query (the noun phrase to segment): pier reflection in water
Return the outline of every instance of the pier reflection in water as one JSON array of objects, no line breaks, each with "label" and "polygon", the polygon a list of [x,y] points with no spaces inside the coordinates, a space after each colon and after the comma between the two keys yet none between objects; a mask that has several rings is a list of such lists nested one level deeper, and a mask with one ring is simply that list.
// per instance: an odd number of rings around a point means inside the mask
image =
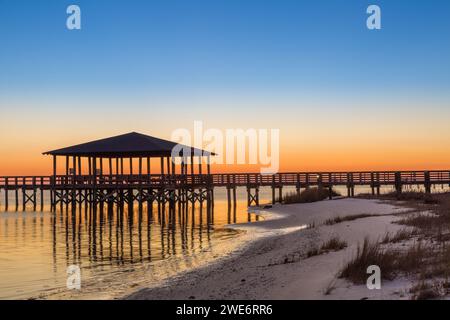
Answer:
[{"label": "pier reflection in water", "polygon": [[[156,283],[180,272],[206,263],[237,247],[241,243],[235,240],[240,232],[223,226],[230,223],[239,223],[256,220],[256,216],[248,214],[245,201],[238,201],[236,206],[229,207],[226,201],[221,200],[219,195],[213,205],[206,202],[201,203],[170,206],[155,203],[152,207],[147,207],[146,203],[132,207],[104,206],[80,206],[73,208],[69,205],[52,213],[48,209],[41,212],[1,212],[0,220],[0,298],[27,298],[32,297],[55,298],[68,296],[77,298],[106,297],[116,297],[129,291],[131,287]],[[66,287],[67,274],[66,270],[69,265],[80,265],[82,276],[82,291],[68,291]]]}]

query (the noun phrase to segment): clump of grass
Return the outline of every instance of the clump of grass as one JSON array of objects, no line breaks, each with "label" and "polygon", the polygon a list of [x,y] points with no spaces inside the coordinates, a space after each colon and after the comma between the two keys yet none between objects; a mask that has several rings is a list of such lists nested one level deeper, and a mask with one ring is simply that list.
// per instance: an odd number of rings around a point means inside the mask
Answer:
[{"label": "clump of grass", "polygon": [[336,287],[336,279],[334,279],[325,287],[324,291],[324,295],[330,295],[332,292]]},{"label": "clump of grass", "polygon": [[377,214],[362,213],[362,214],[351,215],[345,216],[343,217],[339,216],[325,220],[324,224],[327,225],[332,225],[337,224],[342,222],[351,221],[363,218],[378,216]]},{"label": "clump of grass", "polygon": [[320,248],[315,247],[308,250],[307,255],[308,258],[314,256],[315,256],[326,253],[332,251],[338,251],[346,248],[347,246],[347,242],[343,240],[336,236],[335,236],[324,242],[320,247]]},{"label": "clump of grass", "polygon": [[367,278],[367,267],[371,265],[378,265],[383,270],[382,277],[386,279],[392,279],[395,269],[393,262],[395,258],[395,254],[392,252],[383,252],[378,243],[371,243],[368,238],[365,238],[362,245],[358,245],[356,254],[354,258],[346,264],[339,274],[339,278],[346,278],[355,283],[364,283]]},{"label": "clump of grass", "polygon": [[343,249],[347,247],[347,242],[343,240],[342,240],[338,237],[336,236],[329,239],[329,240],[322,244],[320,251],[338,251]]},{"label": "clump of grass", "polygon": [[[308,203],[320,201],[329,198],[330,192],[327,188],[320,188],[315,187],[306,189],[300,193],[293,192],[286,194],[283,198],[283,203],[287,204],[300,203]],[[333,197],[341,195],[337,192],[331,189],[331,196]]]},{"label": "clump of grass", "polygon": [[390,249],[382,249],[381,244],[376,242],[371,242],[366,238],[362,245],[358,245],[356,256],[344,266],[339,275],[340,278],[346,278],[355,283],[364,283],[367,278],[367,267],[371,265],[378,265],[382,271],[382,278],[391,280],[399,273],[409,273],[419,270],[424,264],[427,258],[432,254],[432,250],[427,249],[420,243],[414,245],[405,251]]},{"label": "clump of grass", "polygon": [[423,230],[429,230],[434,228],[439,227],[442,225],[442,218],[436,215],[424,214],[416,214],[404,218],[400,220],[396,221],[396,223],[413,227]]},{"label": "clump of grass", "polygon": [[405,229],[398,230],[395,234],[391,235],[391,233],[387,232],[384,236],[381,241],[382,244],[392,243],[396,243],[407,240],[414,236],[419,234],[418,230],[416,229],[409,229],[403,228]]},{"label": "clump of grass", "polygon": [[308,258],[319,255],[320,253],[321,255],[319,248],[312,248],[308,250],[306,255]]}]

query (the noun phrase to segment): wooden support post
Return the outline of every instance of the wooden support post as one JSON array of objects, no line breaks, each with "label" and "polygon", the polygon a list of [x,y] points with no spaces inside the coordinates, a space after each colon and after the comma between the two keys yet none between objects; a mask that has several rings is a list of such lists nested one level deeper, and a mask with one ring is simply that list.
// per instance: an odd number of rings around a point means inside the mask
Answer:
[{"label": "wooden support post", "polygon": [[170,157],[166,157],[166,165],[167,173],[170,177],[171,172],[170,167]]},{"label": "wooden support post", "polygon": [[429,171],[425,171],[424,174],[424,182],[425,192],[429,194],[431,193],[431,186],[430,173]]},{"label": "wooden support post", "polygon": [[211,166],[210,155],[208,155],[207,158],[207,174],[210,175],[211,173]]},{"label": "wooden support post", "polygon": [[9,181],[8,177],[6,177],[5,180],[5,211],[8,211],[8,205],[9,201],[8,197]]},{"label": "wooden support post", "polygon": [[37,202],[36,195],[37,191],[36,186],[36,177],[33,177],[32,184],[32,188],[33,192],[32,196],[33,206],[33,210],[36,211]]},{"label": "wooden support post", "polygon": [[97,158],[95,157],[93,157],[93,199],[92,199],[94,206],[94,208],[96,208],[97,202]]},{"label": "wooden support post", "polygon": [[82,168],[81,157],[78,157],[78,175],[81,176],[82,176]]},{"label": "wooden support post", "polygon": [[26,183],[26,179],[24,177],[22,180],[22,201],[23,211],[27,210],[26,209],[27,196],[25,187]]},{"label": "wooden support post", "polygon": [[51,185],[51,204],[52,210],[56,211],[56,188],[57,170],[57,160],[56,155],[53,155],[53,175]]},{"label": "wooden support post", "polygon": [[279,187],[279,203],[282,203],[283,199],[283,192],[282,194],[283,187],[281,184]]},{"label": "wooden support post", "polygon": [[42,212],[44,208],[44,179],[42,176],[40,179],[40,206]]},{"label": "wooden support post", "polygon": [[347,197],[351,197],[351,184],[350,173],[345,174],[347,175]]},{"label": "wooden support post", "polygon": [[131,177],[133,174],[133,159],[131,156],[129,159],[129,165],[130,169],[129,167],[129,173]]},{"label": "wooden support post", "polygon": [[402,192],[402,188],[401,173],[399,172],[395,172],[395,186],[396,192],[397,194],[401,194]]},{"label": "wooden support post", "polygon": [[88,159],[88,167],[89,183],[93,182],[92,181],[92,159],[90,156]]},{"label": "wooden support post", "polygon": [[202,156],[199,156],[199,168],[198,166],[199,171],[199,175],[202,175]]},{"label": "wooden support post", "polygon": [[380,179],[378,171],[376,174],[376,182],[377,180],[376,184],[377,182],[376,189],[377,195],[380,195]]},{"label": "wooden support post", "polygon": [[110,157],[108,158],[109,166],[109,182],[111,185],[112,181],[113,173],[113,169],[112,158]]},{"label": "wooden support post", "polygon": [[172,170],[171,168],[172,175],[175,175],[176,174],[175,159],[173,158],[171,158],[171,164]]},{"label": "wooden support post", "polygon": [[276,203],[275,190],[275,174],[273,174],[272,177],[272,187],[271,185],[272,193],[272,204],[275,204]]},{"label": "wooden support post", "polygon": [[76,199],[76,165],[76,158],[77,157],[73,156],[73,178],[72,185],[73,183],[72,194],[72,205],[75,205]]},{"label": "wooden support post", "polygon": [[375,187],[374,174],[375,173],[371,172],[371,189],[372,195],[375,195]]},{"label": "wooden support post", "polygon": [[15,210],[18,211],[19,205],[19,197],[18,190],[19,186],[18,188],[19,182],[18,184],[18,179],[16,176],[15,181]]},{"label": "wooden support post", "polygon": [[259,189],[258,185],[255,189],[255,194],[256,206],[259,206]]},{"label": "wooden support post", "polygon": [[147,172],[149,184],[151,181],[151,158],[149,157],[147,157]]},{"label": "wooden support post", "polygon": [[[66,156],[66,180],[69,175],[69,156]],[[67,184],[67,179],[66,182]]]}]

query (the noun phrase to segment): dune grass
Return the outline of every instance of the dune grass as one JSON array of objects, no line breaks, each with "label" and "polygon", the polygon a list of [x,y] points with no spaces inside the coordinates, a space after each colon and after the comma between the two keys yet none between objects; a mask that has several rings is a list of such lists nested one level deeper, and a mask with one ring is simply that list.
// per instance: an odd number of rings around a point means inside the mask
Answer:
[{"label": "dune grass", "polygon": [[[285,195],[282,202],[286,204],[301,203],[308,203],[320,201],[329,198],[330,193],[328,188],[321,188],[314,187],[303,190],[301,193],[291,192]],[[340,196],[340,194],[333,190],[331,190],[331,196],[333,197]]]},{"label": "dune grass", "polygon": [[324,224],[327,225],[332,225],[344,222],[353,221],[359,219],[376,216],[379,216],[376,214],[362,213],[360,214],[350,215],[342,217],[340,216],[335,217],[325,220]]},{"label": "dune grass", "polygon": [[403,241],[408,240],[412,237],[419,234],[419,230],[415,229],[410,229],[404,228],[402,229],[397,231],[396,233],[392,234],[388,232],[387,231],[381,241],[382,244],[395,243],[397,243]]},{"label": "dune grass", "polygon": [[381,275],[383,279],[392,280],[396,275],[413,273],[417,271],[422,267],[427,264],[427,260],[433,257],[433,251],[423,245],[419,242],[405,250],[392,249],[392,248],[383,249],[380,243],[376,242],[371,242],[366,238],[362,245],[358,246],[356,254],[354,258],[346,264],[339,274],[339,278],[346,278],[354,283],[361,284],[365,283],[367,279],[367,267],[373,265],[379,266],[381,270]]},{"label": "dune grass", "polygon": [[308,258],[314,256],[315,256],[326,253],[332,251],[338,251],[346,248],[347,246],[347,242],[343,240],[342,240],[337,236],[333,236],[328,240],[323,243],[319,248],[316,247],[309,250],[308,249],[307,256]]}]

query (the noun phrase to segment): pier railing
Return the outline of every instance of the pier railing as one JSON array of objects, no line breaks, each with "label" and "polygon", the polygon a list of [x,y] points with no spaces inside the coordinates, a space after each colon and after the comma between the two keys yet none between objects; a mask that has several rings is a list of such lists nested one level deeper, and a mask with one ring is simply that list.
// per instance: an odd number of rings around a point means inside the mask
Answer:
[{"label": "pier railing", "polygon": [[172,186],[176,187],[210,185],[211,187],[242,186],[291,186],[304,187],[318,185],[336,185],[371,186],[384,185],[388,186],[403,185],[421,185],[450,184],[450,170],[433,171],[375,171],[353,172],[297,172],[279,173],[272,175],[264,175],[257,173],[239,173],[203,174],[183,174],[162,175],[158,174],[126,175],[111,175],[107,174],[94,176],[90,175],[75,176],[71,175],[43,176],[8,176],[0,177],[0,189],[31,188],[35,187],[49,189],[53,186],[57,188],[83,188],[117,186],[127,187],[144,186],[149,187]]}]

